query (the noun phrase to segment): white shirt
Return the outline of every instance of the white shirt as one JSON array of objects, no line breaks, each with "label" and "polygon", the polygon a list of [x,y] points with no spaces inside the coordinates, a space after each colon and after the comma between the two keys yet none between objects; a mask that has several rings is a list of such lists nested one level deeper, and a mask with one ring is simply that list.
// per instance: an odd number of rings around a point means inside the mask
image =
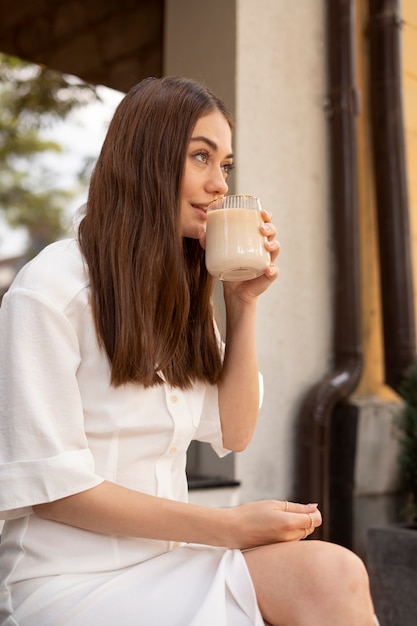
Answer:
[{"label": "white shirt", "polygon": [[32,512],[32,505],[55,500],[94,487],[105,479],[148,494],[186,501],[187,489],[185,470],[187,448],[192,439],[210,442],[221,457],[228,452],[222,446],[217,387],[197,384],[187,392],[165,384],[146,389],[134,383],[115,388],[110,385],[110,370],[107,356],[99,346],[89,305],[88,275],[77,242],[71,239],[50,245],[20,272],[4,299],[0,312],[0,519],[14,520],[6,523],[0,548],[2,552],[2,574],[6,573],[8,583],[27,578],[75,572],[103,572],[129,566],[172,549],[173,545],[167,542],[105,536],[38,518]]}]

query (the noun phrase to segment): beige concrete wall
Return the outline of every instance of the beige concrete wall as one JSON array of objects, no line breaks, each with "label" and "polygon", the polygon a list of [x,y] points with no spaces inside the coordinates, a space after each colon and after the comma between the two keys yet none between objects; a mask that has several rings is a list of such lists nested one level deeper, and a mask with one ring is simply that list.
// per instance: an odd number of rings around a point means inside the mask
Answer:
[{"label": "beige concrete wall", "polygon": [[262,198],[265,206],[272,211],[282,249],[279,260],[280,280],[259,300],[258,337],[260,366],[265,378],[265,399],[255,437],[249,449],[236,458],[237,473],[243,480],[244,497],[291,497],[294,479],[293,455],[295,450],[294,427],[302,397],[328,370],[331,338],[331,298],[332,248],[329,221],[327,127],[323,106],[326,94],[325,78],[326,72],[324,20],[324,5],[322,1],[292,3],[290,12],[286,0],[240,0],[237,4],[237,25],[236,106],[237,188],[248,193],[256,193]]},{"label": "beige concrete wall", "polygon": [[402,404],[395,400],[389,401],[380,397],[365,396],[351,402],[358,408],[358,424],[356,461],[354,479],[353,513],[354,519],[353,546],[356,552],[366,559],[367,552],[367,532],[369,527],[387,524],[398,519],[398,505],[396,496],[397,486],[399,444],[398,439],[398,422],[399,414],[402,409]]},{"label": "beige concrete wall", "polygon": [[247,451],[236,456],[236,477],[242,480],[240,499],[291,497],[293,483],[294,425],[303,395],[329,368],[331,334],[331,304],[332,246],[329,224],[327,125],[324,112],[325,84],[324,0],[292,3],[289,12],[287,0],[238,0],[234,1],[168,0],[166,6],[165,51],[164,72],[188,75],[202,79],[232,106],[236,114],[235,151],[236,155],[235,186],[237,191],[260,195],[266,208],[272,210],[282,246],[280,258],[281,278],[259,302],[258,339],[260,366],[265,378],[265,398],[255,436]]}]

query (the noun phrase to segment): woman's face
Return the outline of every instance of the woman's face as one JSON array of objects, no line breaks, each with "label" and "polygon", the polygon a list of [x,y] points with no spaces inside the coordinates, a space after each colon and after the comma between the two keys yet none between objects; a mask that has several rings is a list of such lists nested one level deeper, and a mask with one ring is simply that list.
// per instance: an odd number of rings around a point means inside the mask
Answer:
[{"label": "woman's face", "polygon": [[198,238],[201,232],[205,232],[207,216],[207,206],[214,198],[224,196],[228,190],[226,179],[233,166],[233,157],[231,145],[231,129],[223,114],[216,110],[200,118],[196,123],[187,149],[183,177],[180,192],[180,225],[182,237]]}]

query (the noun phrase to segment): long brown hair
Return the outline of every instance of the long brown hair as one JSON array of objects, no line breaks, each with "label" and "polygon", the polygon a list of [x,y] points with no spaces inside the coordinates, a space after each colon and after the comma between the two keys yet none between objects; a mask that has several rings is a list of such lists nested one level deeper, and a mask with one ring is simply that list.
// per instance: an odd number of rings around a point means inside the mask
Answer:
[{"label": "long brown hair", "polygon": [[221,358],[213,322],[212,295],[213,281],[205,269],[204,253],[198,241],[182,237],[179,230],[179,195],[187,147],[193,129],[198,118],[218,109],[232,126],[231,115],[222,102],[199,83],[181,77],[148,78],[131,89],[119,105],[111,122],[91,179],[86,212],[79,229],[79,242],[89,270],[92,308],[98,337],[111,362],[111,381],[114,386],[136,381],[147,387],[167,381],[170,385],[187,388],[196,380],[217,383],[221,372]]}]

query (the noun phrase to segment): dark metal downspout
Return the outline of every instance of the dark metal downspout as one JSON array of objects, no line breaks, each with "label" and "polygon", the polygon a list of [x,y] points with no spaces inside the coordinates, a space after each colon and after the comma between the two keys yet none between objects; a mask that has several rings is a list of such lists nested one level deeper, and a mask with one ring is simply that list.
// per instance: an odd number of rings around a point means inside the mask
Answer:
[{"label": "dark metal downspout", "polygon": [[362,369],[362,356],[360,314],[359,253],[357,175],[356,132],[357,96],[354,78],[354,0],[327,0],[330,93],[329,99],[330,135],[332,178],[332,191],[331,206],[333,214],[335,272],[334,335],[334,369],[312,389],[302,405],[299,424],[300,436],[296,496],[301,501],[319,502],[323,517],[323,525],[316,530],[315,537],[329,540],[329,442],[331,414],[336,404],[350,395],[358,384]]},{"label": "dark metal downspout", "polygon": [[[333,162],[332,191],[336,253],[335,334],[335,369],[313,388],[303,404],[300,417],[300,448],[297,497],[302,501],[319,501],[324,515],[324,525],[315,535],[329,540],[330,428],[335,407],[353,392],[360,378],[362,359],[360,335],[359,288],[359,250],[357,220],[356,137],[354,118],[355,91],[353,83],[353,19],[354,1],[328,0],[330,75],[331,150]],[[416,349],[410,230],[409,221],[401,86],[399,1],[395,0],[369,0],[369,28],[372,137],[376,186],[385,359],[385,381],[397,391],[406,368],[416,359]]]},{"label": "dark metal downspout", "polygon": [[372,131],[379,237],[385,370],[385,382],[397,391],[406,370],[416,357],[416,349],[411,250],[411,239],[409,222],[403,118],[400,28],[401,24],[399,4],[398,0],[369,0],[370,87]]}]

